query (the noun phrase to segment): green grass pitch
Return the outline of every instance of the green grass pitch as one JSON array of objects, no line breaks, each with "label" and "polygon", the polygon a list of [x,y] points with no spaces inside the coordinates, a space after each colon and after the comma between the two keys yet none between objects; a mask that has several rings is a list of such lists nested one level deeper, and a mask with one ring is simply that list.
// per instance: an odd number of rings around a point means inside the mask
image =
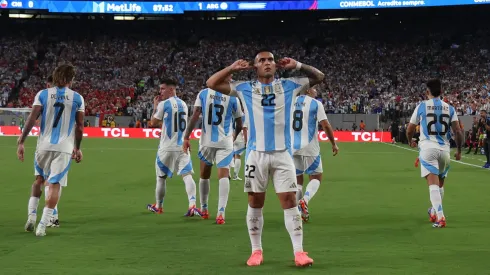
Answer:
[{"label": "green grass pitch", "polygon": [[[420,171],[412,166],[418,153],[386,144],[341,143],[339,156],[331,156],[329,143],[322,143],[324,178],[319,191],[310,203],[311,219],[304,227],[304,248],[315,261],[312,267],[300,270],[294,266],[292,248],[277,198],[270,187],[264,212],[265,223],[263,232],[264,266],[249,268],[244,264],[251,252],[245,221],[247,205],[242,182],[232,182],[225,225],[213,225],[217,203],[217,189],[216,170],[213,174],[210,198],[211,220],[182,217],[188,207],[184,185],[178,176],[168,181],[164,215],[153,215],[146,210],[146,204],[154,202],[155,177],[154,162],[158,140],[114,139],[85,139],[82,145],[85,159],[81,164],[74,164],[69,174],[68,187],[64,189],[59,206],[61,228],[49,229],[47,237],[37,238],[31,233],[24,232],[30,187],[33,180],[33,156],[36,139],[30,136],[27,143],[25,163],[16,160],[16,138],[3,136],[0,140],[0,175],[1,179],[0,222],[0,274],[274,274],[488,274],[490,253],[489,216],[490,171],[471,166],[453,162],[447,182],[444,205],[449,227],[442,229],[432,229],[426,213],[429,204],[428,188],[420,176]],[[197,142],[193,142],[193,160],[196,184],[199,180]],[[472,155],[462,160],[466,163],[481,166],[484,158]]]}]

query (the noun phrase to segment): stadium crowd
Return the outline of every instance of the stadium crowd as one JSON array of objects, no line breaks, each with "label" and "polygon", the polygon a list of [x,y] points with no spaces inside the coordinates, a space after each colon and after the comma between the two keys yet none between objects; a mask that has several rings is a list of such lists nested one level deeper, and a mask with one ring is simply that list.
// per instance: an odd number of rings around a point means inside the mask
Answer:
[{"label": "stadium crowd", "polygon": [[[70,61],[78,70],[74,88],[86,98],[87,115],[101,113],[119,115],[134,115],[138,120],[148,119],[151,113],[152,99],[158,91],[159,80],[165,77],[173,77],[179,81],[180,97],[192,105],[199,90],[205,87],[205,80],[215,71],[239,58],[251,59],[256,49],[266,46],[274,51],[277,56],[288,56],[322,69],[326,75],[325,80],[318,89],[320,93],[318,99],[323,102],[328,113],[381,113],[393,117],[407,116],[424,97],[426,78],[438,76],[443,79],[445,91],[444,100],[456,106],[459,115],[476,113],[481,109],[490,110],[490,89],[489,85],[490,57],[488,50],[484,45],[489,45],[490,35],[488,29],[455,34],[454,30],[450,28],[438,31],[422,32],[416,29],[410,32],[387,32],[382,35],[364,34],[360,32],[347,35],[340,30],[315,26],[315,30],[306,32],[301,28],[290,28],[276,32],[276,36],[265,39],[264,32],[255,33],[253,29],[235,37],[233,28],[219,32],[204,30],[195,30],[185,39],[170,33],[164,38],[143,34],[127,35],[92,33],[89,38],[47,34],[39,35],[33,40],[21,35],[8,36],[0,39],[0,105],[15,107],[29,107],[35,94],[45,86],[45,80],[57,64]],[[238,80],[251,78],[252,73],[244,73],[233,77]]]}]

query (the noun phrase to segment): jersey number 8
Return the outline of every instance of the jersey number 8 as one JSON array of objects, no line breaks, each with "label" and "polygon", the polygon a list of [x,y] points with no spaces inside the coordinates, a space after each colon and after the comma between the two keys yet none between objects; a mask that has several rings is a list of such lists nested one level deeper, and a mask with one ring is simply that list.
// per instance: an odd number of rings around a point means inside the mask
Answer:
[{"label": "jersey number 8", "polygon": [[303,111],[301,110],[295,110],[293,113],[293,123],[292,127],[294,131],[301,131],[303,127]]},{"label": "jersey number 8", "polygon": [[[432,120],[428,122],[427,126],[429,135],[438,135],[442,136],[446,134],[449,130],[449,125],[445,120],[445,118],[450,119],[450,116],[447,114],[442,114],[438,116],[437,115],[432,113],[433,114],[427,114],[427,118],[432,118]],[[437,123],[438,121],[443,127],[443,129],[439,133],[436,128],[434,132],[431,127]]]}]

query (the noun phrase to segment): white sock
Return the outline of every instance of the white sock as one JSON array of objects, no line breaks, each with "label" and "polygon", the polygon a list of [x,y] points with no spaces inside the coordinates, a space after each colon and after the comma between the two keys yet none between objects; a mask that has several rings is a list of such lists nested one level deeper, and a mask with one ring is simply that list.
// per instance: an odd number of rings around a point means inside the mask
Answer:
[{"label": "white sock", "polygon": [[188,175],[184,177],[183,178],[185,185],[186,190],[188,197],[189,203],[189,207],[195,206],[196,202],[196,185],[191,175]]},{"label": "white sock", "polygon": [[303,185],[299,185],[298,183],[298,189],[296,193],[296,198],[297,202],[303,198]]},{"label": "white sock", "polygon": [[30,197],[28,204],[28,218],[32,220],[36,220],[37,218],[37,210],[40,198],[36,197]]},{"label": "white sock", "polygon": [[247,225],[251,243],[252,248],[252,252],[258,250],[262,250],[261,236],[264,222],[263,219],[263,215],[262,208],[252,208],[248,205],[247,215],[246,217],[247,221]]},{"label": "white sock", "polygon": [[199,184],[200,197],[201,209],[208,209],[208,203],[210,188],[210,180],[208,179],[200,179]]},{"label": "white sock", "polygon": [[302,221],[300,213],[297,206],[289,209],[284,209],[284,214],[285,226],[290,236],[292,242],[294,253],[303,252],[303,234]]},{"label": "white sock", "polygon": [[444,187],[440,187],[439,189],[441,197],[441,200],[445,199],[444,198]]},{"label": "white sock", "polygon": [[156,200],[156,207],[159,208],[163,208],[164,196],[165,198],[166,190],[166,179],[158,176],[156,178],[156,188],[155,192]]},{"label": "white sock", "polygon": [[[63,187],[62,189],[61,185],[59,191],[58,203],[56,205],[54,209],[53,216],[54,219],[59,219],[58,210],[58,206],[57,208],[61,195]],[[46,197],[49,191],[49,185],[46,185],[45,188],[45,195]]]},{"label": "white sock", "polygon": [[442,205],[442,200],[439,186],[435,185],[430,185],[429,187],[430,199],[433,209],[435,209],[436,210],[437,218],[440,219],[443,217],[444,217]]},{"label": "white sock", "polygon": [[240,172],[241,166],[241,159],[235,159],[234,164],[234,169],[235,177],[238,177]]},{"label": "white sock", "polygon": [[320,185],[320,181],[316,179],[313,179],[308,183],[304,197],[304,199],[306,202],[307,203],[311,200],[318,190]]},{"label": "white sock", "polygon": [[225,211],[227,204],[230,188],[230,182],[228,178],[221,178],[219,181],[219,191],[218,210],[218,217],[221,213],[224,219],[225,215]]},{"label": "white sock", "polygon": [[53,215],[54,209],[52,209],[45,207],[43,211],[43,214],[40,221],[39,226],[41,226],[45,227],[51,219]]}]

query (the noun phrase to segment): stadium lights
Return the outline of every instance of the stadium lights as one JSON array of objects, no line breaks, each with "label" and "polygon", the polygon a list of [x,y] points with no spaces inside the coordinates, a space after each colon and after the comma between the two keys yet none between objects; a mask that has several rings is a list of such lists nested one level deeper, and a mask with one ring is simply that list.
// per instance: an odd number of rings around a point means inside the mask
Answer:
[{"label": "stadium lights", "polygon": [[135,16],[114,16],[114,20],[135,20]]},{"label": "stadium lights", "polygon": [[9,18],[14,18],[29,19],[33,17],[35,15],[31,14],[9,14]]},{"label": "stadium lights", "polygon": [[319,21],[327,22],[330,21],[353,21],[360,20],[360,18],[356,18],[355,17],[351,18],[333,18],[319,19]]}]

